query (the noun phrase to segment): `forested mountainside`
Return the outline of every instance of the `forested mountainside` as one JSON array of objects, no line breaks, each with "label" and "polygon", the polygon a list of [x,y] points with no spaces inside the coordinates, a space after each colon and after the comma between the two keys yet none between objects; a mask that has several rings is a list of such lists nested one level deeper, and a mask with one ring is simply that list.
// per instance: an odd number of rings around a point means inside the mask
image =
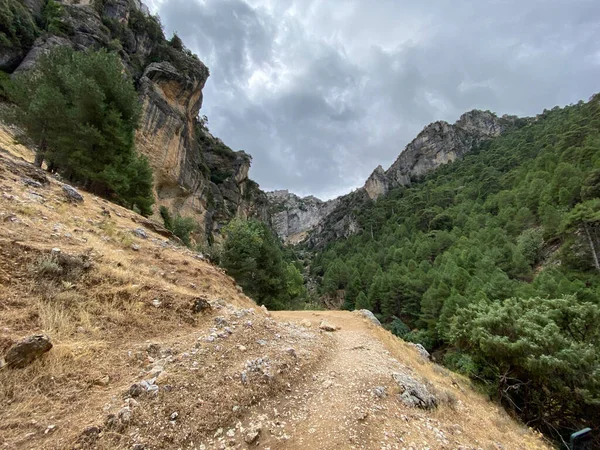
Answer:
[{"label": "forested mountainside", "polygon": [[[43,55],[60,48],[91,52],[104,50],[118,56],[125,72],[135,85],[141,104],[135,137],[135,150],[146,157],[153,172],[154,215],[160,221],[159,208],[167,209],[172,216],[187,217],[194,225],[197,242],[210,242],[219,235],[219,229],[234,217],[257,217],[268,223],[267,197],[248,176],[251,157],[243,152],[235,152],[208,131],[206,120],[199,117],[203,96],[202,90],[209,76],[209,70],[183,43],[177,35],[166,40],[158,17],[151,16],[147,8],[139,0],[26,0],[1,0],[0,5],[0,72],[0,98],[8,96],[4,86],[10,73],[14,79],[31,71]],[[44,102],[44,90],[38,89],[31,93],[38,106]],[[90,185],[90,177],[76,177],[72,181]],[[63,114],[54,118],[64,126],[68,124]],[[73,92],[63,86],[60,90],[63,95]],[[95,124],[102,132],[106,131],[102,124]],[[114,188],[102,195],[114,194]],[[90,105],[76,105],[81,109]],[[47,162],[52,153],[50,147]],[[65,148],[64,142],[57,146]]]},{"label": "forested mountainside", "polygon": [[423,344],[448,366],[485,382],[490,393],[527,422],[555,436],[600,422],[600,267],[597,260],[600,247],[600,95],[588,102],[550,110],[494,139],[483,142],[461,160],[441,167],[409,186],[397,188],[375,201],[364,200],[351,206],[363,233],[332,243],[311,262],[312,273],[319,281],[320,293],[327,297],[343,299],[343,308],[372,310],[400,337]]}]

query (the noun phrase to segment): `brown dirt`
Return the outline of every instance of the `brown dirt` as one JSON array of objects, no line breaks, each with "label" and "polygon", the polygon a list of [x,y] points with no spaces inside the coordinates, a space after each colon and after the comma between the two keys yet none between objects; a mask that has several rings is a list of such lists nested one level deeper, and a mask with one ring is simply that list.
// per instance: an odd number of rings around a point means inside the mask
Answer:
[{"label": "brown dirt", "polygon": [[[147,239],[134,235],[139,215],[82,191],[84,202],[76,205],[65,200],[60,182],[31,167],[32,154],[0,126],[0,357],[13,342],[32,334],[47,333],[55,347],[42,358],[25,369],[0,369],[0,449],[133,449],[198,449],[221,448],[307,449],[383,448],[414,449],[548,449],[539,436],[512,421],[505,413],[473,391],[468,381],[421,358],[413,348],[352,312],[277,312],[270,317],[239,290],[233,279],[192,252],[147,229]],[[390,373],[401,370],[427,383],[443,402],[436,410],[426,411],[403,406]],[[130,398],[130,387],[145,380],[154,381],[159,391]],[[195,315],[191,307],[198,298],[208,299],[213,310]],[[342,328],[330,334],[317,330],[323,317]],[[376,387],[384,387],[388,395],[383,399],[373,394]],[[25,184],[26,179],[43,180],[48,180],[38,187]],[[313,322],[308,329],[302,319]],[[251,445],[244,441],[256,437]]]},{"label": "brown dirt", "polygon": [[[309,380],[292,387],[289,392],[265,402],[261,408],[252,412],[238,428],[250,428],[258,423],[263,425],[260,441],[261,447],[276,449],[528,449],[549,448],[539,436],[508,418],[504,412],[473,391],[467,380],[425,360],[410,346],[381,328],[373,325],[360,314],[340,311],[304,312],[275,312],[276,320],[300,323],[310,321],[317,328],[323,319],[339,327],[338,331],[327,333],[334,343],[331,351]],[[398,400],[399,389],[391,377],[391,373],[401,371],[426,382],[442,403],[435,411],[428,411],[407,407]],[[382,399],[374,391],[383,386],[387,395]]]}]

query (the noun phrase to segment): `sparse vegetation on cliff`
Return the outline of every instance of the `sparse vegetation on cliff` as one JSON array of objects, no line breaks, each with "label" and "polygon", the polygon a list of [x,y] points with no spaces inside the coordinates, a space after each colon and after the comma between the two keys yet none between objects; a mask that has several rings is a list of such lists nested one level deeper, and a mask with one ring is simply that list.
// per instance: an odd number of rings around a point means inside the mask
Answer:
[{"label": "sparse vegetation on cliff", "polygon": [[33,42],[39,33],[39,29],[32,14],[22,2],[17,2],[9,0],[0,0],[0,51],[12,50],[13,49],[21,50],[26,49],[33,44]]}]

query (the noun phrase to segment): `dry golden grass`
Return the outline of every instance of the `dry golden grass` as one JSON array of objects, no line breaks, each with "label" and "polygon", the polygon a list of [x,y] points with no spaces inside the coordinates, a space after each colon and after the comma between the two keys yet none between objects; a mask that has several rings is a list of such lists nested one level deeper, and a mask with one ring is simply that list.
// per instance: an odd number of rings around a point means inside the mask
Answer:
[{"label": "dry golden grass", "polygon": [[381,340],[394,357],[407,366],[412,368],[422,378],[432,383],[435,392],[442,401],[440,407],[431,413],[432,417],[443,423],[450,424],[457,427],[463,438],[470,442],[487,442],[491,441],[500,442],[507,448],[513,449],[540,449],[551,448],[550,444],[545,442],[542,435],[527,428],[516,420],[511,419],[504,410],[494,404],[477,391],[469,380],[438,365],[424,360],[417,350],[408,344],[382,328],[369,324],[374,335]]},{"label": "dry golden grass", "polygon": [[[150,365],[149,342],[170,351],[174,359],[167,382],[177,389],[140,402],[133,425],[153,448],[179,448],[200,440],[220,425],[230,423],[267,396],[276,395],[299,378],[307,376],[330,349],[323,340],[298,343],[297,351],[305,350],[307,356],[297,361],[277,347],[265,348],[256,344],[257,338],[279,334],[286,340],[286,331],[257,312],[252,328],[236,334],[201,354],[202,371],[191,370],[183,355],[198,347],[197,339],[214,326],[213,316],[193,315],[191,306],[195,298],[204,297],[247,309],[257,305],[238,291],[236,283],[219,269],[194,257],[188,249],[163,245],[165,239],[146,229],[149,239],[140,239],[131,232],[138,227],[135,213],[83,192],[84,203],[75,205],[64,200],[59,182],[52,180],[41,189],[26,187],[19,179],[28,177],[29,169],[21,165],[18,158],[33,159],[28,148],[18,145],[0,126],[0,146],[11,151],[12,157],[0,152],[0,353],[17,340],[32,334],[47,333],[55,347],[31,366],[20,370],[0,370],[0,448],[21,449],[73,448],[85,427],[102,424],[108,413],[121,407],[124,394],[133,382],[139,381]],[[506,449],[545,448],[539,438],[506,416],[504,412],[470,389],[468,380],[422,360],[415,350],[385,331],[356,318],[343,326],[372,332],[397,359],[431,382],[444,404],[430,415],[436,420],[454,425],[473,443],[503,442]],[[256,389],[240,389],[239,372],[245,360],[267,355],[281,362],[280,373],[272,384],[257,384]],[[80,444],[79,448],[131,448],[132,430],[107,430],[93,447]],[[167,418],[176,408],[182,416],[182,430],[172,428]],[[44,203],[28,196],[32,190],[44,195]],[[248,348],[242,355],[237,349],[241,346]],[[52,249],[60,248],[60,258]],[[242,406],[235,414],[232,406]]]},{"label": "dry golden grass", "polygon": [[[25,186],[19,179],[28,177],[26,170],[19,174],[19,158],[0,153],[0,350],[6,350],[11,343],[31,334],[47,333],[55,347],[39,361],[22,370],[0,370],[0,448],[57,448],[74,442],[86,424],[97,422],[104,415],[103,407],[113,395],[121,396],[123,391],[138,375],[127,355],[131,349],[149,340],[168,341],[176,334],[181,343],[187,343],[205,322],[190,311],[194,299],[202,296],[222,299],[228,303],[245,307],[255,306],[253,302],[238,292],[233,280],[211,265],[197,259],[185,248],[163,247],[164,238],[147,230],[149,240],[140,239],[133,234],[135,213],[82,192],[84,203],[75,205],[65,201],[59,183],[50,179],[48,185],[38,189]],[[24,147],[15,146],[4,129],[0,129],[0,146],[11,151],[13,155],[31,160]],[[91,268],[71,266],[72,258],[78,261],[90,258]],[[56,247],[71,260],[61,263],[51,251]],[[33,191],[44,196],[45,201],[41,203],[27,195]],[[101,386],[96,383],[107,375],[111,380],[110,386]],[[57,425],[56,432],[44,433],[49,425]],[[133,242],[139,246],[139,252],[130,248]],[[153,305],[157,298],[161,307]]]}]

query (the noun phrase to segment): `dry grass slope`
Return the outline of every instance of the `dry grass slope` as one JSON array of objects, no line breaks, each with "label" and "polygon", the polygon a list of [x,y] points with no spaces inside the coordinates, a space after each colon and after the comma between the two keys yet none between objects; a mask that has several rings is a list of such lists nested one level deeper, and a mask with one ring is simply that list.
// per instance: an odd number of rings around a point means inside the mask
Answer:
[{"label": "dry grass slope", "polygon": [[[431,434],[420,426],[435,422],[448,436],[456,424],[453,442],[462,442],[465,448],[546,448],[539,438],[510,419],[470,389],[467,381],[421,359],[414,350],[384,331],[348,313],[278,313],[273,319],[241,292],[233,279],[195,254],[146,228],[142,234],[139,215],[83,192],[83,203],[69,203],[59,182],[27,163],[33,159],[27,147],[15,144],[13,134],[0,127],[0,356],[16,341],[28,335],[45,333],[50,336],[55,347],[40,359],[24,369],[0,369],[0,449],[80,449],[247,448],[460,448],[453,444],[427,443]],[[393,395],[372,407],[373,414],[337,431],[341,440],[327,440],[331,416],[324,408],[337,408],[340,417],[360,406],[354,402],[353,392],[343,381],[351,381],[349,373],[337,373],[331,362],[340,361],[359,368],[367,377],[360,383],[388,382],[370,377],[378,362],[360,358],[348,361],[344,338],[365,339],[382,356],[385,349],[386,364],[406,366],[428,380],[445,402],[436,412],[404,409]],[[322,333],[299,323],[300,318],[327,315],[342,328],[341,332]],[[341,384],[327,393],[350,392],[345,401],[325,400],[315,387],[334,379]],[[213,305],[211,310],[195,312],[193,307],[200,298]],[[247,438],[257,421],[263,423],[259,439]],[[395,431],[382,447],[379,436],[387,429]],[[320,422],[321,430],[313,435],[308,420]],[[356,425],[358,433],[348,441],[346,434]],[[357,391],[356,402],[361,402],[367,391]],[[307,417],[296,425],[292,417]]]}]

